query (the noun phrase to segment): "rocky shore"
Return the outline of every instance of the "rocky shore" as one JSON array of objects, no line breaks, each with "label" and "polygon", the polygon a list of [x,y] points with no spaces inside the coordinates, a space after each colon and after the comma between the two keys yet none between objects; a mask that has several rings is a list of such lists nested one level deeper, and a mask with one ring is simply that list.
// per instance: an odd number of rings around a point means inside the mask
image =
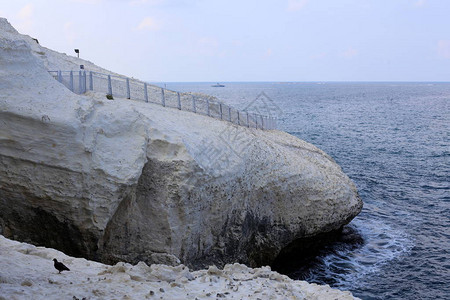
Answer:
[{"label": "rocky shore", "polygon": [[[192,271],[182,265],[174,267],[163,265],[153,265],[149,266],[142,262],[135,265],[120,262],[113,266],[106,265],[80,258],[73,258],[53,249],[39,247],[6,239],[0,235],[0,299],[87,299],[91,300],[99,299],[224,299],[356,299],[350,293],[301,281],[294,281],[283,275],[271,271],[269,267],[251,269],[241,264],[228,264],[222,269],[212,266],[207,269],[196,271]],[[53,266],[52,258],[62,261],[71,269],[60,274]]]}]

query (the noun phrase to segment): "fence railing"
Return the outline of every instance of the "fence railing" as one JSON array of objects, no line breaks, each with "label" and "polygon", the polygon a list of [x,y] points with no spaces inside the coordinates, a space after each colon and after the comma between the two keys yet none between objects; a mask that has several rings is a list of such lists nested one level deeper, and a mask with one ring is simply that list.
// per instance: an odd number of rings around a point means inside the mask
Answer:
[{"label": "fence railing", "polygon": [[89,90],[91,91],[102,92],[113,97],[123,98],[159,104],[165,107],[176,108],[180,110],[188,111],[226,121],[242,126],[266,130],[277,129],[277,123],[275,118],[264,116],[246,111],[241,111],[222,103],[216,101],[211,96],[189,93],[182,93],[162,88],[135,79],[89,71],[48,71],[53,77],[73,92],[77,94],[84,94]]}]

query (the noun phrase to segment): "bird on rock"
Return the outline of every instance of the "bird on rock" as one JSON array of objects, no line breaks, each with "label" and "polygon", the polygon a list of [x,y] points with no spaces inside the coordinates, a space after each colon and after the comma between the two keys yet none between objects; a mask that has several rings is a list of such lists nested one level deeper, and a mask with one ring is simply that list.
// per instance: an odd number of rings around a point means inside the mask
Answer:
[{"label": "bird on rock", "polygon": [[71,270],[62,263],[57,261],[57,259],[53,259],[54,263],[54,266],[59,272],[60,273],[65,270],[69,271]]}]

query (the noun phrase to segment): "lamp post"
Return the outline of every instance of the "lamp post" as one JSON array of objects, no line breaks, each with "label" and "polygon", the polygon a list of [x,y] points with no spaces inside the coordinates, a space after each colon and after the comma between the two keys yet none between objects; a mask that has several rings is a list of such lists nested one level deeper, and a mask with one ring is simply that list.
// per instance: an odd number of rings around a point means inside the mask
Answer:
[{"label": "lamp post", "polygon": [[77,53],[77,57],[79,58],[79,49],[74,49],[75,53]]}]

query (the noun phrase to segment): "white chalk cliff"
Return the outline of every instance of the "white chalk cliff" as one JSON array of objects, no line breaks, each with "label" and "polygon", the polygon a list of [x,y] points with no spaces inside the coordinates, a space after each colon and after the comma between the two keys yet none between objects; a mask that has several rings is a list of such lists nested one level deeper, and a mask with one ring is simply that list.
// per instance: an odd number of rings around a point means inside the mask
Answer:
[{"label": "white chalk cliff", "polygon": [[104,94],[90,92],[86,95],[75,95],[49,75],[48,69],[76,69],[83,63],[87,70],[102,70],[91,63],[44,48],[28,36],[20,35],[6,20],[0,18],[0,233],[11,238],[62,250],[69,254],[112,263],[119,261],[175,264],[179,261],[191,267],[239,262],[254,266],[270,264],[282,248],[294,240],[337,229],[348,222],[360,212],[362,205],[354,185],[332,158],[316,147],[279,130],[265,131],[238,126],[204,116],[151,104],[123,99],[107,100]]}]

